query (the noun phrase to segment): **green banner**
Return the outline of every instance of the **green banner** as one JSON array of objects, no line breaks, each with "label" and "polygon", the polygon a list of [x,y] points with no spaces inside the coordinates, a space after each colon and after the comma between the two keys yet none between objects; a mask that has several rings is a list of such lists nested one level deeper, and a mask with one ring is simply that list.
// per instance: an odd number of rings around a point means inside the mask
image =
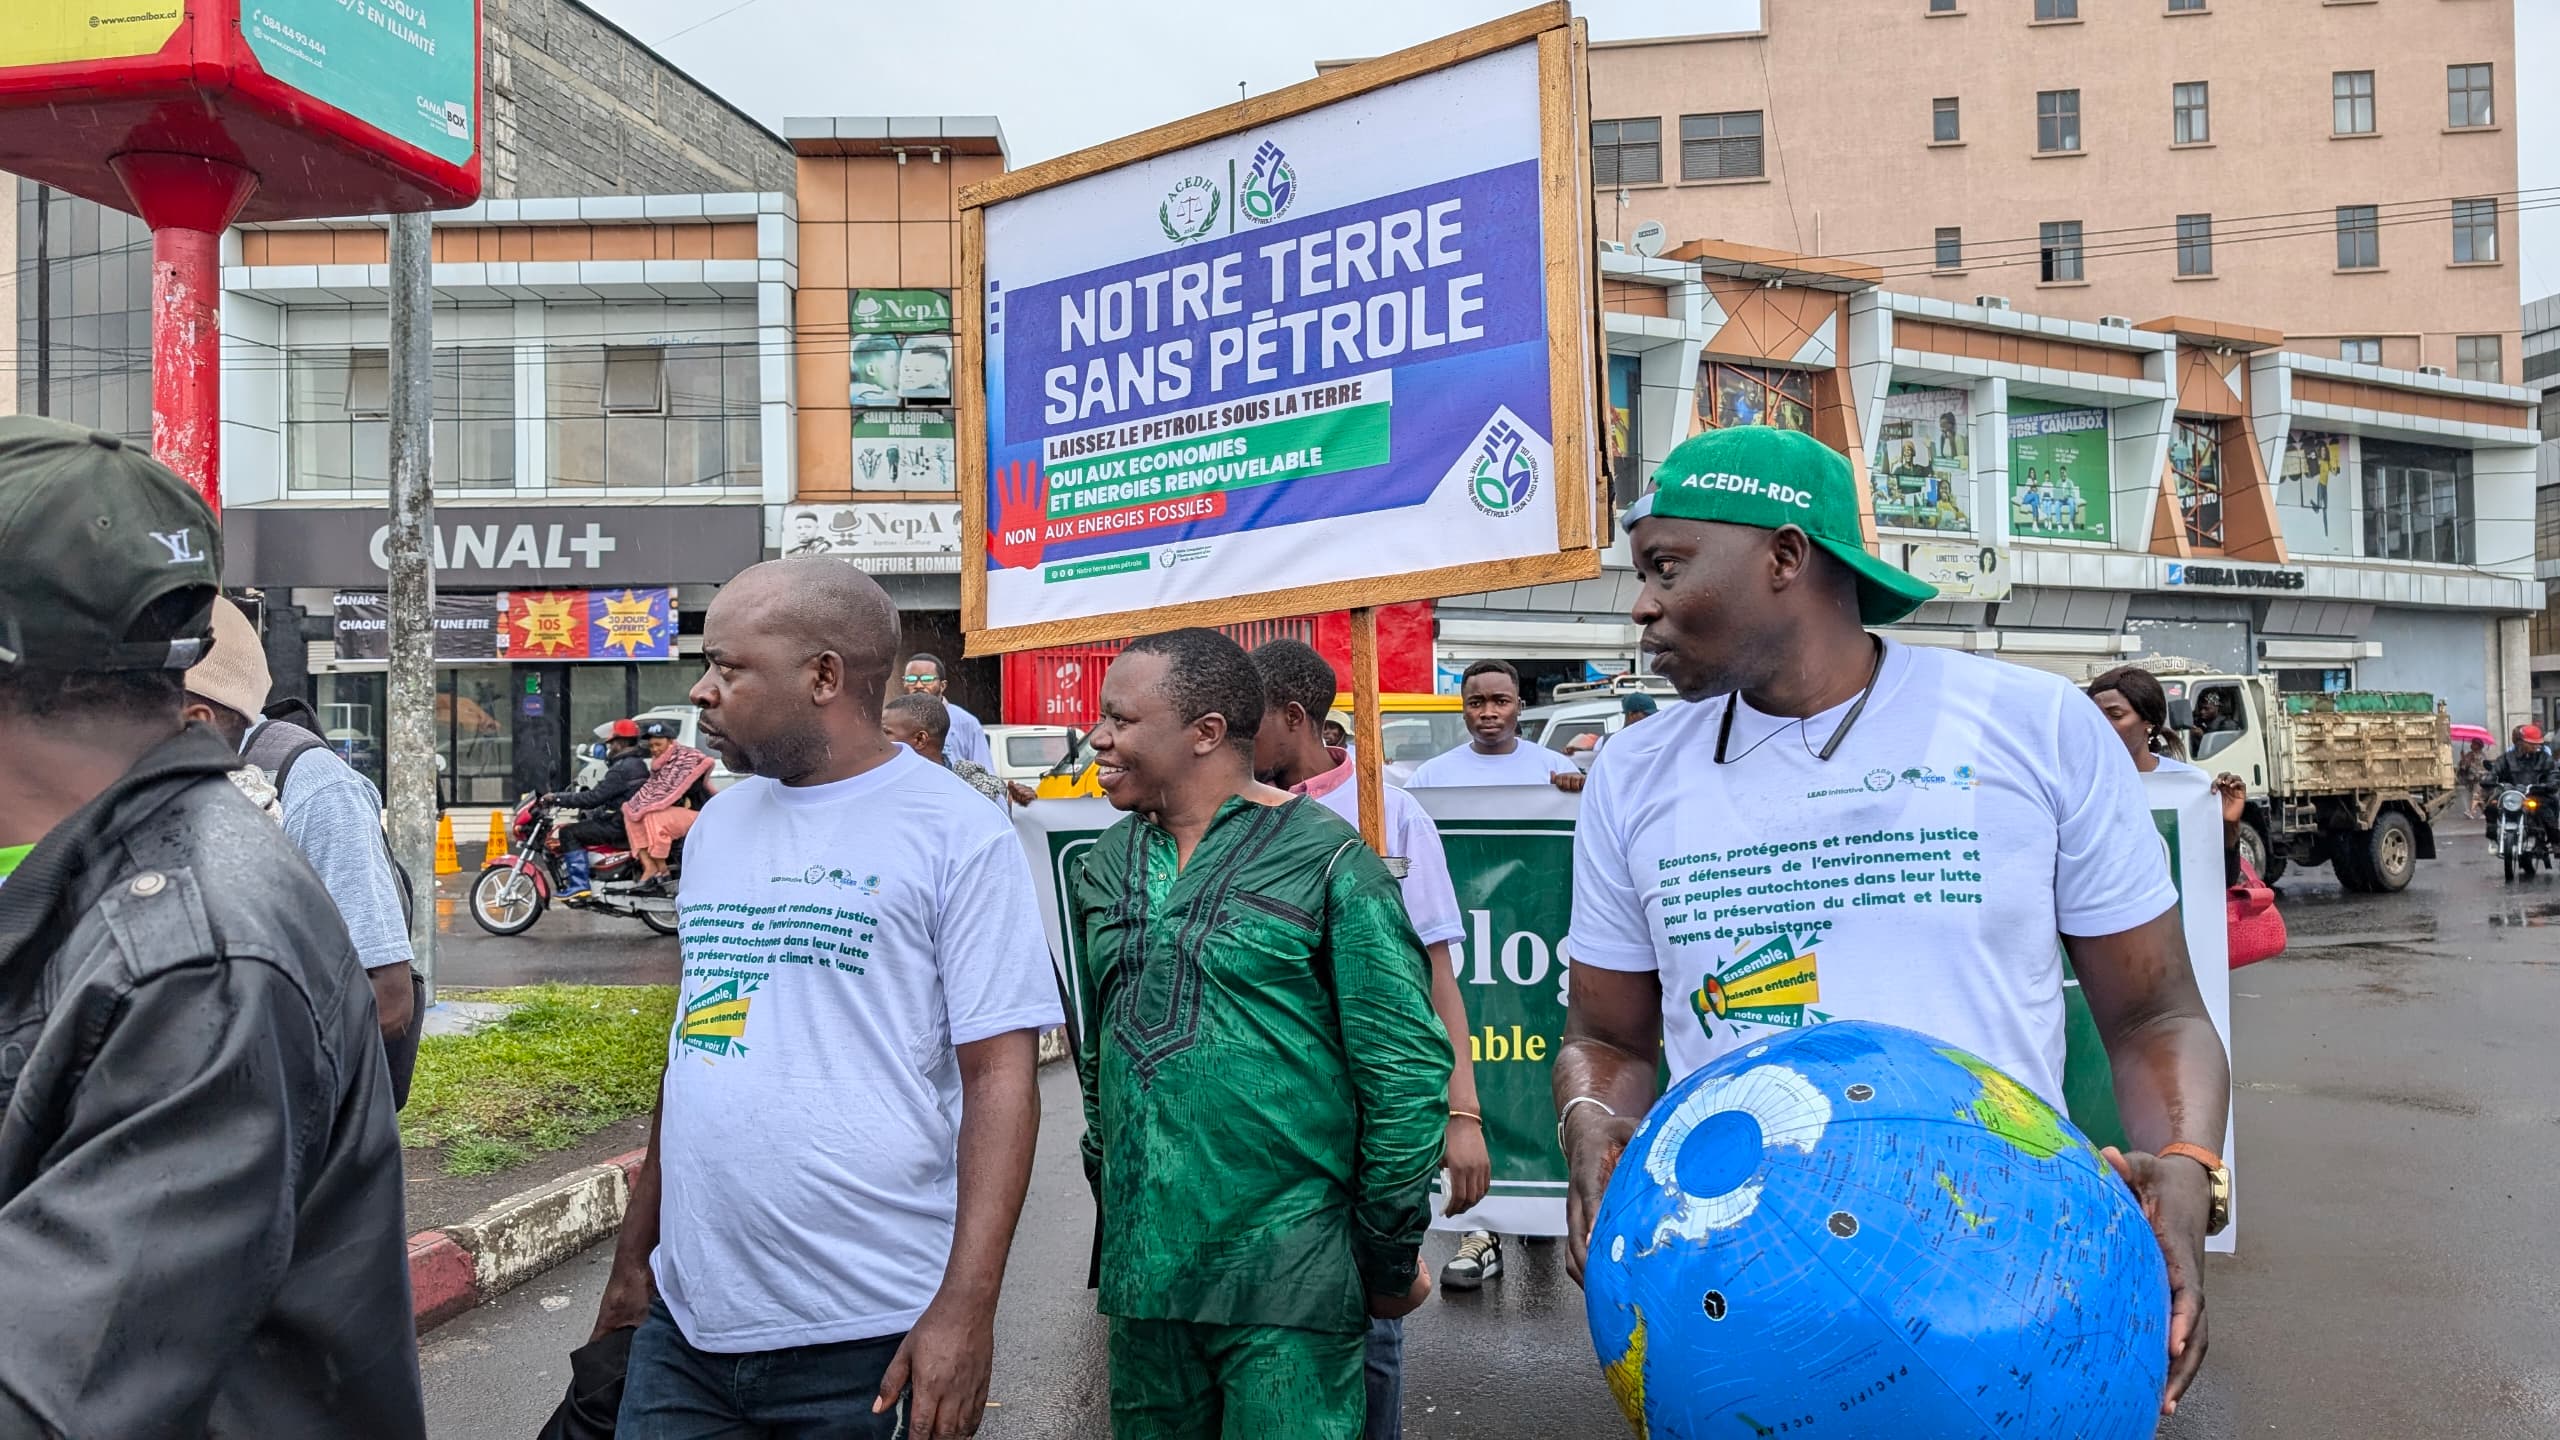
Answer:
[{"label": "green banner", "polygon": [[949,291],[912,289],[854,289],[850,298],[850,327],[854,334],[903,334],[946,333],[952,330]]},{"label": "green banner", "polygon": [[1049,517],[1067,517],[1184,496],[1239,490],[1283,480],[1303,479],[1382,464],[1389,458],[1390,404],[1379,402],[1238,428],[1211,435],[1094,456],[1049,471]]},{"label": "green banner", "polygon": [[2108,411],[2099,407],[2059,405],[2013,396],[2008,417],[2009,453],[2008,486],[2013,540],[2060,539],[2105,542],[2112,538]]},{"label": "green banner", "polygon": [[477,110],[477,6],[473,0],[252,0],[241,15],[241,30],[258,61],[273,78],[398,139],[454,164],[469,160],[473,152]]}]

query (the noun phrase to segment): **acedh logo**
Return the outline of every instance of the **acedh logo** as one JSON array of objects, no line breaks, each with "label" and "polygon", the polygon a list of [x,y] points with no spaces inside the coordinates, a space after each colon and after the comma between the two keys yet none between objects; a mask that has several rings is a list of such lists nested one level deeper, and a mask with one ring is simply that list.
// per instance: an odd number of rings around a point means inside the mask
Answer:
[{"label": "acedh logo", "polygon": [[1218,219],[1223,201],[1222,192],[1206,176],[1192,175],[1178,183],[1159,207],[1159,222],[1167,239],[1177,244],[1193,241],[1210,233]]},{"label": "acedh logo", "polygon": [[1257,150],[1241,186],[1238,201],[1240,210],[1246,218],[1259,224],[1267,224],[1280,218],[1290,209],[1298,190],[1297,179],[1285,153],[1276,144],[1266,141]]},{"label": "acedh logo", "polygon": [[1537,465],[1516,428],[1499,420],[1484,433],[1482,446],[1470,474],[1469,496],[1479,511],[1493,518],[1507,518],[1525,509],[1535,492],[1538,476]]}]

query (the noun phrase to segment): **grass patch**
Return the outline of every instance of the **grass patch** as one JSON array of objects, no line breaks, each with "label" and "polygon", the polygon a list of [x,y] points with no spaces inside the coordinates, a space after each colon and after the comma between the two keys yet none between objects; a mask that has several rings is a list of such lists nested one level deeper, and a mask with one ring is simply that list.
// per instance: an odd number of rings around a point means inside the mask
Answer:
[{"label": "grass patch", "polygon": [[674,986],[538,986],[475,992],[468,998],[517,1006],[499,1021],[467,1036],[430,1036],[421,1045],[408,1106],[400,1118],[404,1146],[441,1148],[444,1173],[469,1176],[504,1169],[541,1152],[566,1148],[603,1127],[652,1108],[664,1063],[675,998]]}]

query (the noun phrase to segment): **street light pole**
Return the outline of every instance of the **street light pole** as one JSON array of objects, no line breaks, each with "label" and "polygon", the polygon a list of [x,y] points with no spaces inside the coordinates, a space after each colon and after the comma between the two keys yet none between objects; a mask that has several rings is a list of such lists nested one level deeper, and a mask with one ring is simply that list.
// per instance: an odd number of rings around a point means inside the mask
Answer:
[{"label": "street light pole", "polygon": [[435,724],[433,513],[431,446],[433,338],[431,268],[432,220],[425,212],[393,216],[389,236],[390,525],[387,538],[389,631],[387,802],[392,849],[409,875],[429,885],[410,918],[414,963],[425,980],[427,1004],[435,1000],[436,907],[433,888],[437,805]]}]

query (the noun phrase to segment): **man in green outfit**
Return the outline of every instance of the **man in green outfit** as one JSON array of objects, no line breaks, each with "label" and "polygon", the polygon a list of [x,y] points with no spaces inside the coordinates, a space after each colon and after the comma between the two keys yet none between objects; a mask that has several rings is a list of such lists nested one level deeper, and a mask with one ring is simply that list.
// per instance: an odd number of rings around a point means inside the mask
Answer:
[{"label": "man in green outfit", "polygon": [[1431,1179],[1440,1167],[1453,1051],[1430,1005],[1424,955],[1389,872],[1346,823],[1319,804],[1254,781],[1251,752],[1266,701],[1258,671],[1230,639],[1194,628],[1135,640],[1109,670],[1091,739],[1103,793],[1128,816],[1094,844],[1075,875],[1073,905],[1084,943],[1080,984],[1087,1025],[1077,1054],[1087,1122],[1082,1154],[1100,1212],[1099,1309],[1110,1318],[1111,1411],[1118,1440],[1214,1436],[1357,1440],[1364,1423],[1363,1351],[1370,1318],[1401,1318],[1426,1300],[1431,1283],[1419,1260]]}]

